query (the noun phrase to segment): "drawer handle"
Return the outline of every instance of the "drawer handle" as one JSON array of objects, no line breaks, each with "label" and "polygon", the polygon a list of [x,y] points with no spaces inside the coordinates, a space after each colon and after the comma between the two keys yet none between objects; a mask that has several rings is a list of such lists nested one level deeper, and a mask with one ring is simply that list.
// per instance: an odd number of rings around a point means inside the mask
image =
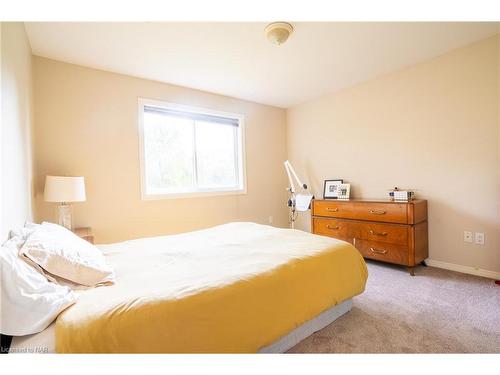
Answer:
[{"label": "drawer handle", "polygon": [[327,206],[326,211],[333,212],[338,212],[338,208],[332,208],[328,207]]},{"label": "drawer handle", "polygon": [[372,253],[381,254],[386,254],[387,252],[387,250],[380,250],[372,248],[370,248],[370,249]]},{"label": "drawer handle", "polygon": [[369,212],[372,214],[381,215],[386,214],[386,211],[384,210],[375,210],[371,209]]},{"label": "drawer handle", "polygon": [[386,232],[376,232],[372,230],[369,230],[369,234],[373,235],[382,236],[386,236],[389,234]]},{"label": "drawer handle", "polygon": [[327,228],[331,230],[339,230],[340,228],[340,226],[331,227],[330,225],[326,225]]}]

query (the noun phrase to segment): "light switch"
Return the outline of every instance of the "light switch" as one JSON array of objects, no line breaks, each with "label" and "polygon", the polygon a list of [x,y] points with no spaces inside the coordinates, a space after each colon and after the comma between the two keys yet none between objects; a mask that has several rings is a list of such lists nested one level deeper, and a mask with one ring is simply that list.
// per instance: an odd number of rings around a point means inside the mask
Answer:
[{"label": "light switch", "polygon": [[480,245],[484,245],[485,243],[485,237],[484,233],[478,232],[476,232],[475,235],[475,243]]}]

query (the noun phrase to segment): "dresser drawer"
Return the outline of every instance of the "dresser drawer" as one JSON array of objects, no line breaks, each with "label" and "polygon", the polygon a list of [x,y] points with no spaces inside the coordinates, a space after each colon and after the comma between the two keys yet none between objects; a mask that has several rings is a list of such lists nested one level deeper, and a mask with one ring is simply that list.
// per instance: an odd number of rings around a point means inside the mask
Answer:
[{"label": "dresser drawer", "polygon": [[346,240],[353,235],[351,235],[352,230],[352,226],[350,222],[332,219],[324,218],[313,218],[313,232],[316,234],[324,235],[348,241]]},{"label": "dresser drawer", "polygon": [[406,246],[408,243],[408,231],[411,230],[409,226],[405,225],[391,224],[380,223],[370,222],[359,222],[358,227],[358,235],[360,239],[380,242],[398,244]]},{"label": "dresser drawer", "polygon": [[402,245],[392,244],[381,242],[364,240],[360,240],[356,239],[355,244],[356,247],[364,257],[371,259],[392,263],[403,265],[409,265],[409,251],[407,247]]},{"label": "dresser drawer", "polygon": [[358,202],[354,204],[355,218],[359,220],[365,220],[383,222],[401,223],[405,224],[408,223],[407,212],[407,204],[389,203],[367,202]]},{"label": "dresser drawer", "polygon": [[315,200],[313,204],[313,215],[318,216],[330,217],[343,218],[354,218],[355,212],[355,203],[348,201],[329,201],[325,200],[317,201]]}]

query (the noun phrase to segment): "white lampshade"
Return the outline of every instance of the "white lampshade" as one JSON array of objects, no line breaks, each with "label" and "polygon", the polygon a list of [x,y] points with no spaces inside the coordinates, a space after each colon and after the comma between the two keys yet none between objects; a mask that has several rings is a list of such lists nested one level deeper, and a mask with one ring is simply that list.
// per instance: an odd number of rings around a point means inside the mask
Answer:
[{"label": "white lampshade", "polygon": [[86,199],[84,177],[46,176],[44,195],[44,200],[48,202],[78,202],[87,200]]}]

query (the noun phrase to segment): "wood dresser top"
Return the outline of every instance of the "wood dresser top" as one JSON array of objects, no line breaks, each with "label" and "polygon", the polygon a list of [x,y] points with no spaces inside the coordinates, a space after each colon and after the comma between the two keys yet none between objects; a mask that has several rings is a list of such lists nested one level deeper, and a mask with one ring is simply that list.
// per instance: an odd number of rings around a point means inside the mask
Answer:
[{"label": "wood dresser top", "polygon": [[352,199],[315,199],[316,201],[335,202],[351,202],[372,203],[386,203],[391,204],[389,203],[398,204],[404,204],[419,203],[424,201],[426,200],[420,199],[414,199],[410,201],[393,201],[386,199],[370,199],[358,198],[354,198]]}]

